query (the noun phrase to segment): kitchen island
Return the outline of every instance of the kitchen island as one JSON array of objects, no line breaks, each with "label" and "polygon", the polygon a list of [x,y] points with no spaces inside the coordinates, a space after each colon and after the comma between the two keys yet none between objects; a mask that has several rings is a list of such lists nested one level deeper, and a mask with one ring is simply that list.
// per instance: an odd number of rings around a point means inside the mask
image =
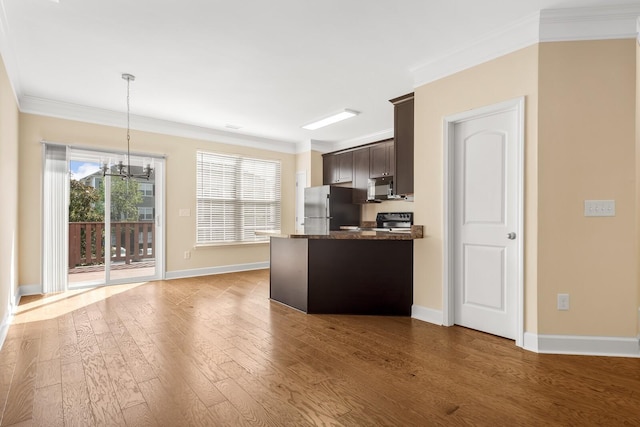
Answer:
[{"label": "kitchen island", "polygon": [[322,314],[345,314],[410,316],[413,299],[413,239],[422,238],[422,226],[413,226],[410,232],[387,232],[362,230],[350,231],[331,231],[326,234],[271,234],[270,257],[270,298],[307,313]]}]

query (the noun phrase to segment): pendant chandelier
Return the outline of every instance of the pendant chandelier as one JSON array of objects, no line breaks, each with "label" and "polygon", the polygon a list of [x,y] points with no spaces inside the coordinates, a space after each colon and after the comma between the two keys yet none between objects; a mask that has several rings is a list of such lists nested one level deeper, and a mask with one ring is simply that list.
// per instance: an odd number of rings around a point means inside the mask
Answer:
[{"label": "pendant chandelier", "polygon": [[130,82],[135,80],[135,76],[126,73],[122,74],[122,78],[127,81],[127,136],[126,134],[127,143],[126,166],[121,159],[116,166],[115,164],[115,171],[110,173],[110,168],[105,162],[102,166],[103,176],[116,176],[125,179],[137,178],[149,180],[153,170],[149,163],[142,170],[142,174],[133,174],[130,162]]}]

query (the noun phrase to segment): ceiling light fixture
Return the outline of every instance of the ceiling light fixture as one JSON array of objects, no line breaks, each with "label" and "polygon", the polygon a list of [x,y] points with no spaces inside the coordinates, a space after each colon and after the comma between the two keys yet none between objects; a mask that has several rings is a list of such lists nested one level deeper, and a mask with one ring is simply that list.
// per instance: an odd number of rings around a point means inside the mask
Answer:
[{"label": "ceiling light fixture", "polygon": [[126,73],[122,74],[122,78],[127,81],[127,133],[126,137],[127,141],[127,151],[126,160],[127,162],[126,167],[121,159],[115,167],[118,173],[113,173],[109,172],[110,168],[105,162],[102,167],[103,176],[116,176],[124,179],[139,178],[149,180],[153,170],[149,164],[144,167],[141,174],[133,174],[130,161],[130,82],[135,80],[135,76]]},{"label": "ceiling light fixture", "polygon": [[315,130],[337,122],[353,117],[361,113],[349,109],[345,109],[340,112],[327,117],[317,121],[305,125],[301,127],[308,130]]}]

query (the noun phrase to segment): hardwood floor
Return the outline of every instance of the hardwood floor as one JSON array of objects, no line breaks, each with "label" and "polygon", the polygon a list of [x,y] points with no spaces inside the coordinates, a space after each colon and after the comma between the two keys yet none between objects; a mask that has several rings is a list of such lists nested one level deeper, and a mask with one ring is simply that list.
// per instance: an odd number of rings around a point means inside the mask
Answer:
[{"label": "hardwood floor", "polygon": [[317,425],[374,426],[487,425],[493,426],[588,425],[640,425],[640,359],[545,355],[520,350],[510,341],[459,327],[445,328],[408,318],[355,316],[307,315],[268,300],[268,270],[76,291],[45,297],[24,297],[0,354],[0,426],[91,426],[95,425],[220,426],[302,426]]}]

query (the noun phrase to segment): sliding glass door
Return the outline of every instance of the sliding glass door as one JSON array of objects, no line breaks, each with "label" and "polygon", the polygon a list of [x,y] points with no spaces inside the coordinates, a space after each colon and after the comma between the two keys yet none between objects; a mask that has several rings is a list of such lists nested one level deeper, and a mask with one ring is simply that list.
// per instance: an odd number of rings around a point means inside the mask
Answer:
[{"label": "sliding glass door", "polygon": [[[163,265],[163,233],[159,222],[163,215],[163,161],[158,159],[153,160],[153,172],[149,180],[136,178],[125,179],[108,175],[103,177],[102,164],[114,164],[122,156],[85,150],[70,149],[69,156],[70,185],[69,200],[68,283],[70,288],[158,279],[162,277]],[[132,155],[130,160],[133,173],[137,173],[148,160]]]}]

